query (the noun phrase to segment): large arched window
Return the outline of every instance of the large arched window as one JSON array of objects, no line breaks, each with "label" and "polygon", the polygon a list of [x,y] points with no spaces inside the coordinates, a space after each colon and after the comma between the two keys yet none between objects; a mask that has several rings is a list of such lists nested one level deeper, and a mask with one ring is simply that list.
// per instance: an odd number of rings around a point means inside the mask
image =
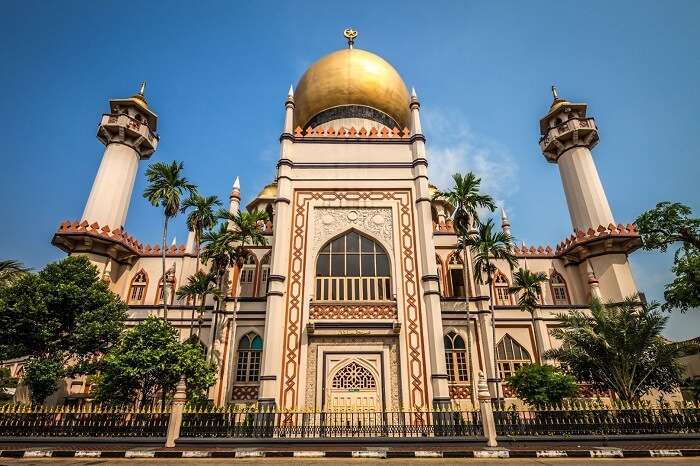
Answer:
[{"label": "large arched window", "polygon": [[267,253],[261,261],[260,266],[260,281],[258,291],[258,295],[262,297],[267,296],[268,287],[268,283],[270,268],[270,253]]},{"label": "large arched window", "polygon": [[261,360],[261,356],[263,343],[261,337],[252,332],[241,338],[238,348],[236,372],[236,382],[257,382],[259,379]]},{"label": "large arched window", "polygon": [[500,377],[504,379],[514,374],[519,368],[532,362],[528,351],[507,333],[500,341],[497,346],[497,361]]},{"label": "large arched window", "polygon": [[148,278],[144,270],[140,270],[134,277],[131,282],[129,294],[129,304],[143,304],[145,297],[147,289],[148,283]]},{"label": "large arched window", "polygon": [[255,281],[255,274],[257,266],[256,258],[253,253],[249,253],[244,262],[241,268],[239,281],[240,285],[240,297],[248,297],[253,296]]},{"label": "large arched window", "polygon": [[558,272],[554,271],[550,276],[550,284],[552,295],[554,305],[566,305],[570,303],[569,297],[567,289],[566,283],[563,278]]},{"label": "large arched window", "polygon": [[464,266],[460,251],[455,251],[450,257],[448,263],[448,272],[452,295],[452,297],[465,297],[466,293],[464,277]]},{"label": "large arched window", "polygon": [[497,270],[496,271],[493,277],[494,300],[496,305],[508,305],[512,304],[509,289],[510,285],[504,274]]},{"label": "large arched window", "polygon": [[469,373],[467,365],[467,359],[465,343],[461,336],[452,331],[444,336],[444,340],[446,363],[448,378],[449,383],[459,383],[468,382],[469,378]]},{"label": "large arched window", "polygon": [[391,279],[389,259],[384,249],[374,241],[354,231],[350,231],[344,235],[332,240],[323,247],[318,257],[316,267],[316,299],[320,301],[344,301],[387,300],[391,299]]}]

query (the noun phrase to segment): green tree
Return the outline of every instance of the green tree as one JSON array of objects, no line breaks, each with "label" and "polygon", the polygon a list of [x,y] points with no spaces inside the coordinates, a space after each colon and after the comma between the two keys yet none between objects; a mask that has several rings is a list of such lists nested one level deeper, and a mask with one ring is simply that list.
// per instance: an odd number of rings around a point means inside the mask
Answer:
[{"label": "green tree", "polygon": [[[548,280],[547,275],[542,272],[534,273],[527,269],[519,268],[513,275],[513,284],[509,289],[509,293],[517,295],[518,305],[521,310],[530,314],[533,333],[535,330],[535,312],[541,300],[542,292],[542,283]],[[541,363],[541,356],[538,347],[538,363]]]},{"label": "green tree", "polygon": [[565,373],[560,369],[550,365],[529,364],[521,367],[507,380],[509,385],[516,393],[518,397],[524,400],[533,407],[541,407],[545,405],[561,403],[563,399],[575,396],[578,392],[578,386],[574,377]]},{"label": "green tree", "polygon": [[119,343],[106,354],[101,363],[101,373],[95,379],[95,396],[98,401],[113,404],[123,404],[134,403],[138,406],[153,404],[160,393],[161,406],[164,407],[167,397],[171,396],[180,377],[184,375],[186,380],[189,400],[206,400],[206,389],[215,384],[216,366],[212,363],[207,362],[204,350],[198,342],[190,341],[180,342],[177,330],[165,320],[150,315],[147,319],[125,332]]},{"label": "green tree", "polygon": [[13,260],[0,260],[0,287],[8,286],[28,271],[20,262]]},{"label": "green tree", "polygon": [[635,223],[640,234],[644,249],[666,251],[669,246],[680,242],[681,246],[675,253],[672,270],[676,278],[672,283],[666,285],[664,295],[665,302],[664,309],[678,309],[684,312],[693,308],[700,308],[700,219],[692,217],[692,210],[686,205],[679,203],[662,202],[657,204],[655,208],[645,212],[636,219]]},{"label": "green tree", "polygon": [[503,260],[511,270],[517,265],[517,260],[512,250],[512,237],[503,231],[494,231],[494,222],[490,219],[485,223],[479,224],[476,234],[459,237],[457,246],[461,249],[469,249],[472,255],[474,277],[477,283],[484,283],[484,274],[489,290],[489,308],[491,316],[491,321],[493,345],[493,365],[496,378],[500,377],[496,360],[497,350],[495,316],[493,305],[493,278],[496,268],[493,260]]},{"label": "green tree", "polygon": [[11,370],[7,367],[0,367],[0,405],[9,402],[13,398],[14,394],[14,390],[18,384],[18,379],[11,377]]},{"label": "green tree", "polygon": [[590,383],[602,388],[612,390],[622,401],[635,401],[653,389],[668,393],[681,385],[683,372],[677,358],[692,349],[690,344],[669,342],[661,336],[669,317],[660,312],[657,302],[643,306],[635,295],[619,303],[603,304],[595,299],[590,307],[590,314],[576,310],[558,316],[562,322],[562,326],[551,333],[563,343],[561,347],[547,352],[544,357],[558,360],[574,375],[579,382]]},{"label": "green tree", "polygon": [[90,373],[95,370],[94,363],[120,337],[127,314],[127,307],[116,294],[110,292],[107,286],[99,277],[98,269],[83,256],[71,256],[61,261],[49,264],[38,273],[26,273],[9,286],[0,288],[0,360],[27,356],[31,357],[29,365],[35,367],[34,375],[25,377],[32,391],[35,401],[41,401],[46,388],[45,378],[55,373],[54,382],[65,375]]},{"label": "green tree", "polygon": [[189,212],[186,219],[186,223],[190,231],[194,232],[197,256],[196,271],[199,271],[200,257],[200,245],[203,232],[215,226],[217,222],[217,216],[214,209],[221,205],[221,201],[215,196],[203,196],[193,192],[183,203],[182,208],[183,213]]},{"label": "green tree", "polygon": [[211,273],[206,273],[200,270],[189,277],[187,283],[179,288],[176,296],[180,299],[187,298],[191,299],[193,303],[192,310],[192,316],[190,330],[190,335],[193,334],[194,317],[197,300],[200,299],[198,318],[198,330],[197,335],[201,335],[201,329],[203,322],[203,317],[207,296],[212,296],[218,299],[221,292],[217,287],[215,274]]},{"label": "green tree", "polygon": [[164,218],[162,242],[162,260],[163,300],[164,319],[167,319],[167,297],[165,275],[166,277],[166,264],[167,232],[169,220],[177,215],[181,208],[181,198],[186,194],[196,194],[196,186],[188,181],[183,175],[183,163],[174,161],[170,163],[158,162],[149,165],[145,173],[148,183],[143,195],[153,206],[163,207]]},{"label": "green tree", "polygon": [[24,363],[24,382],[31,388],[31,399],[33,403],[40,404],[59,388],[59,380],[67,375],[67,372],[63,358],[57,355],[49,355],[51,356],[31,357]]},{"label": "green tree", "polygon": [[[471,171],[464,176],[457,172],[453,176],[454,185],[447,191],[436,191],[433,195],[433,200],[444,199],[454,208],[454,222],[455,230],[461,240],[458,244],[464,246],[466,239],[471,233],[473,223],[479,223],[478,209],[484,209],[495,210],[495,203],[490,195],[480,193],[481,179],[475,176]],[[469,379],[472,386],[471,393],[471,401],[474,406],[476,402],[476,388],[473,370],[472,341],[470,324],[467,324],[467,350]],[[469,313],[469,297],[466,291],[468,282],[467,259],[468,247],[462,247],[461,252],[463,256],[463,277],[465,289],[465,306],[468,322],[470,322]]]}]

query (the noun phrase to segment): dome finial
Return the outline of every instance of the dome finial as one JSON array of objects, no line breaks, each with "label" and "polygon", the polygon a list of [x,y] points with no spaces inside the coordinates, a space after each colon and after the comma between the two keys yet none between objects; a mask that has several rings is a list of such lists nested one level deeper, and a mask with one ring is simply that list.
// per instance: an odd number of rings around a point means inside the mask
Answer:
[{"label": "dome finial", "polygon": [[142,81],[140,84],[140,86],[138,94],[142,96],[146,95],[145,94],[146,81]]},{"label": "dome finial", "polygon": [[346,28],[343,33],[344,36],[347,40],[349,49],[353,49],[354,41],[358,34],[354,29],[350,28]]},{"label": "dome finial", "polygon": [[559,99],[558,91],[556,85],[552,84],[551,89],[552,94],[554,99],[555,100]]}]

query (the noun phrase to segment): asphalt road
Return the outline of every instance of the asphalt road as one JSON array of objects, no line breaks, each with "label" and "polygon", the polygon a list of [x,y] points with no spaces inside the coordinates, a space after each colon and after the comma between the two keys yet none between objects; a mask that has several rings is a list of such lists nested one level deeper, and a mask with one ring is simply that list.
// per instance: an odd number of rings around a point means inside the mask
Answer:
[{"label": "asphalt road", "polygon": [[0,466],[9,466],[14,464],[44,466],[81,465],[99,466],[104,465],[162,466],[238,464],[287,465],[300,466],[324,464],[360,466],[395,465],[405,463],[431,465],[487,465],[492,466],[502,464],[515,466],[536,465],[543,465],[592,466],[590,464],[611,466],[617,464],[622,466],[639,465],[660,465],[667,464],[675,466],[697,466],[700,462],[700,458],[657,458],[593,459],[587,458],[555,459],[475,459],[471,458],[459,459],[396,459],[376,460],[354,459],[294,459],[290,458],[278,459],[271,458],[263,459],[150,459],[143,460],[129,459],[62,459],[56,458],[34,459],[18,459],[0,458]]}]

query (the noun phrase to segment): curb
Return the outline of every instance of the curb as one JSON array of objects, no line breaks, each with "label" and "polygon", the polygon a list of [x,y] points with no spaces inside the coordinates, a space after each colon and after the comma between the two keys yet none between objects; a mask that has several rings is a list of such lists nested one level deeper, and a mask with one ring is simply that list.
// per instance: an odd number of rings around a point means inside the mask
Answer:
[{"label": "curb", "polygon": [[358,458],[362,459],[409,458],[477,458],[481,459],[530,458],[561,458],[572,457],[607,458],[670,457],[700,457],[700,449],[636,450],[625,450],[614,448],[604,448],[589,450],[512,450],[495,448],[491,449],[468,451],[398,451],[376,450],[346,451],[274,451],[252,450],[208,451],[189,450],[183,451],[149,450],[102,451],[92,450],[45,450],[41,449],[23,450],[0,450],[0,457],[5,458],[127,458],[141,459],[160,458],[252,458],[275,457],[304,458]]}]

